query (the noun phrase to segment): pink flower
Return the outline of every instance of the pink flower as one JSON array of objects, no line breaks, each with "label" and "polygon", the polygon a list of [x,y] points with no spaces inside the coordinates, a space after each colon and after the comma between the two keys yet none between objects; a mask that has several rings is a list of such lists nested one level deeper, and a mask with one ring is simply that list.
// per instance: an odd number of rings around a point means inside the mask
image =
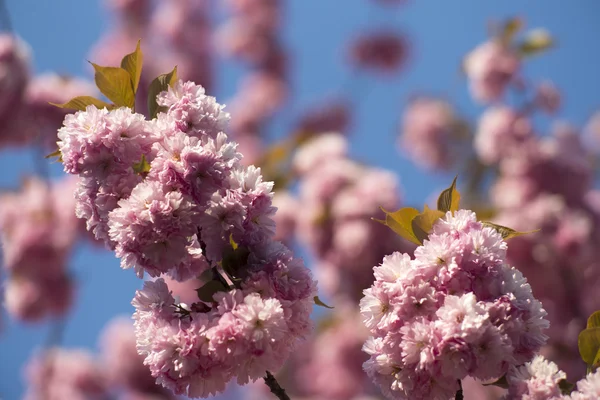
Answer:
[{"label": "pink flower", "polygon": [[31,138],[23,132],[15,132],[14,127],[9,126],[18,123],[15,119],[26,118],[26,115],[20,115],[22,97],[29,78],[29,74],[30,50],[24,42],[10,34],[3,33],[0,37],[0,94],[0,117],[3,122],[2,128],[0,131],[0,143],[5,144],[20,144],[27,143]]},{"label": "pink flower", "polygon": [[408,57],[408,44],[406,38],[396,33],[382,31],[367,34],[357,39],[352,45],[350,56],[352,61],[356,66],[373,70],[378,72],[389,73],[395,72],[404,66]]},{"label": "pink flower", "polygon": [[441,100],[432,98],[420,97],[409,103],[404,113],[399,140],[399,144],[409,157],[419,165],[429,169],[439,169],[449,167],[454,160],[452,141],[459,138],[453,138],[456,122],[454,113],[449,104]]},{"label": "pink flower", "polygon": [[[188,254],[188,247],[191,243],[188,238],[196,233],[198,222],[198,213],[194,208],[193,200],[175,191],[169,191],[158,182],[152,181],[142,183],[135,187],[129,198],[119,201],[119,207],[109,213],[109,238],[117,244],[115,251],[117,256],[121,258],[121,267],[125,269],[133,267],[140,278],[145,270],[151,276],[155,277],[167,272],[184,261]],[[198,275],[204,271],[196,271]]]},{"label": "pink flower", "polygon": [[116,252],[123,268],[133,268],[139,277],[166,275],[176,280],[189,281],[197,292],[182,303],[174,298],[163,278],[147,282],[133,299],[137,350],[156,382],[178,395],[204,397],[224,391],[226,383],[236,378],[240,385],[264,377],[267,370],[276,372],[295,348],[298,341],[307,336],[312,327],[310,314],[316,289],[310,271],[281,244],[274,241],[275,231],[272,182],[264,182],[260,168],[242,166],[236,143],[229,142],[225,131],[228,114],[200,85],[180,81],[157,96],[158,104],[167,109],[150,121],[128,109],[99,110],[92,106],[85,111],[67,117],[59,135],[66,172],[82,176],[76,191],[77,215],[86,219],[88,226]]},{"label": "pink flower", "polygon": [[559,90],[550,82],[544,82],[539,84],[536,89],[535,102],[540,109],[545,112],[549,114],[555,114],[559,109],[561,105],[561,95]]},{"label": "pink flower", "polygon": [[541,356],[538,355],[531,361],[520,367],[512,367],[507,376],[509,388],[507,399],[544,399],[557,398],[561,395],[561,391],[559,387],[559,382],[566,378],[566,374],[558,369],[558,366],[554,363],[546,360]]},{"label": "pink flower", "polygon": [[90,354],[83,350],[68,350],[56,348],[37,355],[30,361],[25,370],[28,388],[24,398],[30,400],[42,398],[50,400],[69,399],[77,400],[94,399],[100,399],[107,395],[106,379],[100,365],[94,360]]},{"label": "pink flower", "polygon": [[149,370],[143,363],[143,358],[137,353],[135,333],[133,324],[131,320],[126,318],[119,318],[111,321],[104,329],[101,340],[101,348],[103,363],[106,370],[108,379],[110,383],[131,391],[136,391],[149,394],[153,393],[158,395],[163,394],[164,389],[156,385],[155,381],[150,374]]},{"label": "pink flower", "polygon": [[297,217],[296,216],[299,204],[295,197],[290,193],[286,191],[278,191],[273,198],[273,206],[277,208],[277,213],[273,216],[276,227],[276,232],[274,238],[275,240],[284,241],[291,239],[295,229]]},{"label": "pink flower", "polygon": [[78,96],[93,96],[97,94],[97,89],[89,82],[76,78],[62,77],[55,74],[45,74],[34,77],[28,84],[24,96],[24,102],[28,110],[34,117],[36,129],[41,131],[43,144],[49,148],[55,147],[56,139],[56,131],[61,125],[65,117],[69,111],[55,106],[48,103],[61,104],[65,103]]},{"label": "pink flower", "polygon": [[72,279],[65,275],[50,277],[46,277],[23,275],[16,275],[7,280],[4,290],[4,304],[9,314],[18,320],[30,322],[37,322],[44,318],[49,316],[58,317],[66,314],[69,310],[73,302],[75,288]]},{"label": "pink flower", "polygon": [[498,107],[487,109],[480,119],[474,142],[475,149],[480,160],[485,164],[494,164],[507,157],[516,151],[522,146],[533,139],[533,132],[531,124],[527,118],[506,107]]},{"label": "pink flower", "polygon": [[163,92],[157,96],[157,101],[160,106],[167,107],[167,114],[176,120],[178,125],[179,129],[187,133],[191,136],[196,136],[202,138],[205,134],[209,137],[216,138],[218,133],[224,130],[229,120],[229,114],[223,111],[224,107],[216,102],[215,98],[206,95],[203,87],[190,82],[179,81],[173,87],[169,87],[168,91]]},{"label": "pink flower", "polygon": [[465,72],[469,80],[471,92],[472,96],[478,101],[482,103],[486,103],[500,100],[508,86],[515,77],[520,68],[520,61],[516,53],[509,48],[496,40],[483,43],[466,56],[464,63]]},{"label": "pink flower", "polygon": [[346,132],[351,123],[350,112],[350,107],[347,101],[332,99],[322,103],[313,108],[307,110],[298,121],[297,125],[297,130],[301,132],[305,132],[309,134],[314,133],[337,132],[343,133]]},{"label": "pink flower", "polygon": [[591,373],[586,376],[586,378],[581,380],[577,382],[577,391],[566,397],[565,400],[590,400],[597,399],[600,394],[600,371],[596,371],[595,373]]},{"label": "pink flower", "polygon": [[474,213],[467,210],[459,210],[453,214],[449,212],[435,223],[433,231],[415,253],[415,259],[397,253],[385,258],[382,265],[374,268],[375,282],[366,290],[360,304],[364,323],[373,335],[364,346],[371,359],[364,364],[365,370],[388,398],[432,399],[452,399],[457,389],[456,382],[468,376],[483,380],[499,378],[511,367],[530,360],[545,342],[546,336],[542,333],[548,326],[541,304],[535,300],[525,279],[506,264],[506,245],[498,232],[478,222]]}]

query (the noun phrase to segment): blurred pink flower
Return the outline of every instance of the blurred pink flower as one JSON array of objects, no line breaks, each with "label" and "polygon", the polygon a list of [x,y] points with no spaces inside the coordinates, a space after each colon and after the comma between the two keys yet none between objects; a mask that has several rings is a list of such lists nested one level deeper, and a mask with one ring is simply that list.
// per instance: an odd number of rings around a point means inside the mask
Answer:
[{"label": "blurred pink flower", "polygon": [[372,394],[377,392],[362,369],[362,365],[369,357],[361,351],[362,345],[368,336],[368,332],[361,322],[360,317],[352,307],[342,304],[336,303],[336,313],[323,323],[324,329],[310,341],[304,355],[307,359],[304,363],[300,363],[295,377],[298,386],[309,398],[338,400],[355,399],[361,395]]},{"label": "blurred pink flower", "polygon": [[273,201],[273,206],[277,207],[277,212],[274,217],[274,219],[276,226],[276,233],[273,239],[284,242],[291,240],[294,233],[297,221],[297,215],[299,211],[300,204],[292,194],[287,191],[277,191],[274,196]]},{"label": "blurred pink flower", "polygon": [[458,139],[453,136],[456,121],[453,110],[447,102],[432,98],[420,97],[409,103],[404,113],[398,142],[403,151],[418,165],[432,170],[449,168],[456,156],[452,148],[452,141]]},{"label": "blurred pink flower", "polygon": [[352,43],[350,51],[350,56],[352,63],[359,67],[385,73],[395,73],[405,65],[408,57],[408,43],[405,37],[397,33],[384,31],[365,34]]},{"label": "blurred pink flower", "polygon": [[588,120],[584,129],[583,133],[586,146],[588,148],[595,154],[600,153],[600,110],[592,114]]},{"label": "blurred pink flower", "polygon": [[48,148],[53,148],[56,144],[56,132],[61,125],[66,114],[72,112],[72,110],[62,109],[48,103],[61,104],[66,103],[73,98],[79,96],[97,96],[97,90],[93,84],[78,78],[63,77],[52,73],[35,76],[28,84],[24,96],[24,100],[25,106],[32,116],[35,124],[36,135],[41,135],[41,143]]},{"label": "blurred pink flower", "polygon": [[134,328],[132,318],[126,318],[116,318],[109,322],[105,327],[100,340],[101,354],[102,355],[103,367],[106,371],[107,381],[112,385],[128,392],[138,393],[142,393],[146,396],[154,395],[163,398],[169,397],[167,391],[162,387],[157,385],[154,378],[151,376],[149,368],[143,364],[144,358],[138,354],[136,347],[136,341]]},{"label": "blurred pink flower", "polygon": [[71,350],[54,348],[34,356],[26,367],[25,376],[27,383],[27,391],[24,398],[28,400],[36,400],[40,399],[51,400],[62,400],[66,399],[79,400],[103,400],[108,395],[104,373],[98,363],[87,351],[76,349]]},{"label": "blurred pink flower", "polygon": [[29,79],[30,50],[24,42],[10,34],[2,33],[0,37],[0,146],[11,145],[21,145],[26,144],[30,141],[32,128],[28,122],[29,115],[22,105],[22,97]]},{"label": "blurred pink flower", "polygon": [[495,40],[491,40],[480,45],[468,54],[464,61],[464,68],[469,81],[472,96],[479,102],[484,103],[500,100],[508,86],[517,74],[520,68],[520,61],[517,54],[507,46]]},{"label": "blurred pink flower", "polygon": [[4,304],[8,312],[12,317],[24,322],[37,322],[49,316],[56,317],[63,316],[70,308],[73,302],[75,289],[74,284],[71,278],[64,274],[50,277],[20,274],[15,274],[6,281],[4,297]]},{"label": "blurred pink flower", "polygon": [[341,100],[335,100],[333,99],[317,105],[308,110],[301,116],[297,122],[297,130],[313,134],[317,133],[332,132],[346,133],[351,122],[350,108],[348,102]]},{"label": "blurred pink flower", "polygon": [[306,246],[317,260],[316,272],[320,283],[320,288],[330,295],[353,299],[360,295],[360,291],[371,283],[372,277],[365,266],[375,262],[389,251],[405,246],[392,230],[370,219],[380,213],[379,207],[395,210],[400,204],[399,184],[395,175],[390,172],[362,165],[348,158],[347,151],[348,146],[347,139],[339,134],[329,133],[314,137],[302,145],[296,153],[293,162],[294,169],[302,178],[299,189],[299,201],[302,205],[297,214],[297,233],[299,241]]},{"label": "blurred pink flower", "polygon": [[543,111],[549,114],[555,114],[559,109],[561,105],[561,94],[559,90],[550,82],[543,82],[536,87],[536,92],[534,101],[537,106]]},{"label": "blurred pink flower", "polygon": [[498,106],[487,109],[480,119],[474,141],[475,150],[480,160],[485,164],[494,164],[509,156],[514,152],[522,148],[523,145],[534,138],[532,125],[526,117],[507,107],[501,106]]}]

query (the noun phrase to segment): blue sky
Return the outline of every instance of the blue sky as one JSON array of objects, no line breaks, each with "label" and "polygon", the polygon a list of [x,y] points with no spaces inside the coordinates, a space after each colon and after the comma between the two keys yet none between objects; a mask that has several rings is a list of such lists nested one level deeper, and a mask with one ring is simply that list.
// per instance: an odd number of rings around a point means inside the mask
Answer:
[{"label": "blue sky", "polygon": [[[423,203],[429,195],[448,184],[451,174],[428,175],[414,169],[411,163],[397,152],[395,146],[398,119],[407,98],[416,93],[438,94],[452,100],[462,115],[473,118],[482,111],[470,99],[459,70],[462,56],[486,38],[486,22],[516,15],[523,16],[528,27],[545,27],[557,37],[558,47],[544,56],[528,61],[524,72],[537,79],[551,79],[564,93],[565,103],[560,116],[580,127],[593,111],[600,108],[600,55],[597,44],[600,33],[600,2],[593,0],[567,2],[563,0],[499,1],[464,0],[458,1],[413,0],[403,7],[378,7],[371,0],[335,1],[286,1],[286,22],[284,28],[284,41],[292,56],[292,88],[294,95],[287,117],[327,95],[341,94],[353,98],[356,105],[351,143],[352,153],[361,160],[399,173],[406,201],[415,204]],[[86,64],[91,46],[111,24],[108,13],[99,1],[52,0],[8,0],[8,7],[15,31],[32,47],[35,72],[48,71],[90,77]],[[99,331],[114,315],[131,313],[130,299],[140,282],[131,271],[121,271],[113,254],[84,245],[77,250],[71,265],[79,284],[78,301],[67,322],[64,340],[66,346],[95,348]],[[411,58],[407,69],[401,75],[385,79],[363,75],[355,76],[345,61],[345,50],[349,39],[362,31],[383,25],[406,33],[411,41]],[[3,314],[3,328],[0,332],[0,400],[18,399],[23,391],[21,367],[33,350],[45,341],[48,325],[25,326],[12,322]],[[34,171],[32,151],[0,150],[0,188],[16,187],[21,177]],[[234,93],[241,68],[221,61],[216,68],[216,96],[223,102]],[[276,137],[290,119],[283,117],[273,121],[272,132]],[[547,129],[548,121],[542,119],[537,122],[541,132]],[[52,174],[60,175],[60,167],[54,164]]]}]

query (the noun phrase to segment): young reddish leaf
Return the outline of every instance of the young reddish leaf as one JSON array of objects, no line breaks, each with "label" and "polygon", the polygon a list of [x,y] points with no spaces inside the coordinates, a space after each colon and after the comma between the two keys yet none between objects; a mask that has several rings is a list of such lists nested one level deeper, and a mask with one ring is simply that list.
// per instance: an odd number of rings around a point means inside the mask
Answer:
[{"label": "young reddish leaf", "polygon": [[519,54],[523,57],[526,57],[539,54],[547,50],[555,45],[555,42],[549,32],[543,29],[537,29],[529,32],[522,42],[519,44],[518,49]]},{"label": "young reddish leaf", "polygon": [[159,76],[152,81],[149,87],[147,100],[149,113],[151,119],[155,118],[158,113],[162,111],[158,105],[156,97],[161,92],[167,90],[169,86],[173,86],[177,80],[177,66],[170,73],[164,74]]},{"label": "young reddish leaf", "polygon": [[456,188],[457,177],[455,177],[450,187],[446,189],[442,192],[438,198],[437,203],[437,209],[442,212],[445,213],[449,211],[453,213],[459,209],[460,194]]},{"label": "young reddish leaf", "polygon": [[79,96],[72,99],[66,103],[60,104],[50,102],[51,105],[61,108],[76,110],[81,111],[85,111],[88,105],[93,105],[98,109],[105,108],[110,109],[114,107],[110,104],[105,102],[99,99],[94,98],[90,96]]},{"label": "young reddish leaf", "polygon": [[483,226],[490,227],[494,229],[499,232],[504,240],[508,240],[508,239],[528,234],[534,233],[539,231],[539,229],[531,231],[524,232],[520,232],[510,228],[496,224],[486,221],[482,222]]},{"label": "young reddish leaf", "polygon": [[332,309],[335,307],[329,306],[322,301],[320,299],[318,296],[314,296],[314,302],[316,305],[330,309]]},{"label": "young reddish leaf", "polygon": [[588,318],[587,323],[587,328],[600,327],[600,311],[596,311]]},{"label": "young reddish leaf", "polygon": [[102,93],[117,106],[133,108],[135,101],[135,97],[129,73],[125,69],[118,67],[103,67],[93,63],[91,63],[95,70],[95,81],[97,86]]},{"label": "young reddish leaf", "polygon": [[580,333],[578,339],[578,346],[580,355],[584,362],[590,366],[594,366],[594,363],[599,361],[600,341],[600,327],[595,327],[593,328],[587,328]]},{"label": "young reddish leaf", "polygon": [[138,40],[136,48],[134,52],[127,55],[122,59],[121,63],[121,67],[128,72],[132,86],[134,96],[137,91],[141,75],[143,63],[143,54],[141,50],[140,45],[141,40]]},{"label": "young reddish leaf", "polygon": [[439,219],[444,217],[444,213],[438,210],[433,210],[431,209],[425,204],[423,213],[421,213],[414,218],[411,223],[414,234],[421,245],[432,230],[433,226]]},{"label": "young reddish leaf", "polygon": [[381,223],[387,226],[400,236],[414,243],[419,245],[421,244],[413,232],[412,221],[419,213],[419,211],[413,208],[407,207],[398,210],[394,212],[390,212],[382,208],[381,209],[386,215],[385,220],[373,219],[373,220]]}]

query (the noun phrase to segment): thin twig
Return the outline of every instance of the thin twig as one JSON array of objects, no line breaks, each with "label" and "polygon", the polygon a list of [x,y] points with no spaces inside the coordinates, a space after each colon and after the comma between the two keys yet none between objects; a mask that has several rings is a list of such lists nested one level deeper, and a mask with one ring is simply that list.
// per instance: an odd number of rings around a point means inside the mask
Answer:
[{"label": "thin twig", "polygon": [[458,381],[459,387],[458,391],[457,391],[455,396],[455,400],[464,400],[464,396],[463,391],[461,380],[459,379]]},{"label": "thin twig", "polygon": [[287,395],[285,391],[279,384],[273,375],[268,371],[266,371],[266,376],[262,379],[264,379],[265,383],[276,397],[281,400],[291,400],[289,396]]}]

